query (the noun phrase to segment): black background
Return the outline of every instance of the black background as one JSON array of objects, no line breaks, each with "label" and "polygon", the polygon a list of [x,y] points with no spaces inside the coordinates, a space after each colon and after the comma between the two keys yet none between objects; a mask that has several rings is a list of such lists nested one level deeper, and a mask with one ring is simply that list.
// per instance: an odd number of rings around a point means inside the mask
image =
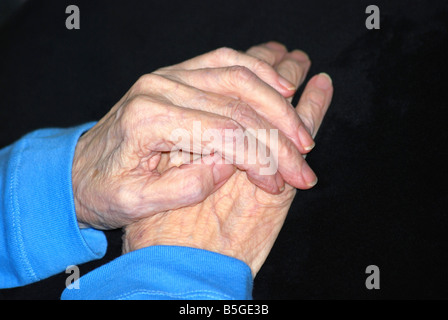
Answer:
[{"label": "black background", "polygon": [[[160,67],[173,64],[222,46],[244,50],[255,44],[271,40],[282,42],[290,49],[299,48],[307,52],[313,62],[309,76],[325,71],[332,76],[335,90],[333,101],[316,139],[316,147],[307,159],[319,177],[319,184],[311,190],[298,192],[281,233],[268,259],[254,282],[254,299],[448,299],[448,243],[447,176],[446,159],[448,91],[448,7],[445,1],[293,1],[132,1],[30,0],[0,30],[0,147],[10,144],[29,131],[44,127],[68,127],[101,118],[139,77]],[[66,274],[61,274],[28,286],[0,291],[0,299],[58,299],[65,285]],[[81,266],[81,275],[120,255],[121,230],[107,232],[109,247],[105,258]],[[81,30],[67,30],[65,7],[73,3],[80,8]],[[380,7],[381,30],[367,30],[365,8],[371,4]],[[367,290],[365,268],[373,264],[381,269],[381,286],[379,290]]]}]

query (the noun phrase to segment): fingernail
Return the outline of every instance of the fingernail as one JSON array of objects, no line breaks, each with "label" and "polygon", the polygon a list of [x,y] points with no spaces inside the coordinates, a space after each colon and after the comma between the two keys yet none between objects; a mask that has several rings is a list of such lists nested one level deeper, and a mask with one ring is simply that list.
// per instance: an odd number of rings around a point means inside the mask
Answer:
[{"label": "fingernail", "polygon": [[304,125],[300,125],[298,131],[299,138],[302,146],[306,151],[309,151],[313,149],[315,145],[315,143],[309,132],[306,129]]},{"label": "fingernail", "polygon": [[306,184],[310,187],[312,187],[317,184],[317,177],[314,172],[307,163],[305,160],[302,166],[302,176]]},{"label": "fingernail", "polygon": [[294,90],[295,92],[296,88],[295,85],[291,83],[291,82],[280,76],[279,76],[278,80],[279,82],[285,89],[293,91]]},{"label": "fingernail", "polygon": [[285,184],[283,179],[280,174],[277,173],[275,179],[276,177],[276,182],[278,186],[280,193],[284,191],[285,188]]},{"label": "fingernail", "polygon": [[317,78],[316,81],[316,86],[320,88],[321,89],[326,90],[330,88],[332,84],[332,80],[330,76],[326,73],[320,73]]}]

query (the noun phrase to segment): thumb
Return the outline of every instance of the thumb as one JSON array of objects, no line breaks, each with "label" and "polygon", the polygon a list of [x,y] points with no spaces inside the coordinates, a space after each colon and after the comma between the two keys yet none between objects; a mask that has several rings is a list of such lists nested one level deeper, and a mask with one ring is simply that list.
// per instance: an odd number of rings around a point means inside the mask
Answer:
[{"label": "thumb", "polygon": [[150,212],[155,213],[177,209],[182,207],[195,205],[203,201],[210,195],[220,188],[233,174],[236,170],[234,166],[226,163],[218,154],[201,158],[196,160],[190,164],[184,164],[178,167],[173,167],[163,172],[156,180],[152,180],[143,190],[143,196],[146,202],[151,209]]}]

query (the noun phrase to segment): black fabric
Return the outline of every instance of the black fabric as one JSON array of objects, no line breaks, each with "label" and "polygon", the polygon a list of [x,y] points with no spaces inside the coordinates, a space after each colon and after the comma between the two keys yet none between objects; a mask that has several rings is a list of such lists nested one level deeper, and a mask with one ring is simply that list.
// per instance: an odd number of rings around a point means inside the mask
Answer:
[{"label": "black fabric", "polygon": [[[311,190],[298,192],[281,233],[269,257],[254,282],[254,298],[259,299],[333,299],[448,298],[448,231],[446,146],[447,138],[445,111],[448,106],[448,7],[445,1],[335,1],[327,0],[299,1],[101,1],[29,0],[0,31],[0,147],[6,146],[31,130],[49,126],[66,127],[101,118],[140,76],[157,68],[175,63],[222,46],[244,50],[255,44],[271,40],[282,42],[289,48],[305,49],[313,61],[310,75],[324,71],[332,75],[335,91],[333,101],[316,140],[317,145],[307,160],[319,176],[319,183]],[[66,274],[61,274],[29,286],[0,291],[0,299],[58,299],[65,285]],[[120,255],[121,230],[107,232],[109,247],[106,258],[81,266],[81,275]],[[79,5],[81,19],[80,30],[67,30],[65,8],[71,4]],[[367,30],[365,8],[372,3],[380,8],[380,30]],[[381,273],[379,290],[366,290],[367,265],[378,265]]]}]

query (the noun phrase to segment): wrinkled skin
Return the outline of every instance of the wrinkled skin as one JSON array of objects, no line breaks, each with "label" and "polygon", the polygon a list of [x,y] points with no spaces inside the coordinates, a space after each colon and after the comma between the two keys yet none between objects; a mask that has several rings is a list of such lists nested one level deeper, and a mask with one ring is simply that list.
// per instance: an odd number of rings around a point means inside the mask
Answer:
[{"label": "wrinkled skin", "polygon": [[[81,227],[94,227],[100,229],[120,228],[139,220],[172,210],[199,204],[223,185],[235,173],[235,167],[246,176],[240,187],[249,181],[269,194],[281,194],[286,184],[306,190],[317,182],[317,178],[302,156],[313,147],[314,141],[287,99],[291,97],[309,65],[306,55],[298,51],[286,54],[280,45],[272,44],[251,48],[253,54],[241,53],[225,47],[170,67],[163,68],[141,77],[118,103],[90,130],[80,138],[76,147],[72,171],[73,190],[78,221]],[[278,156],[278,170],[271,174],[259,174],[265,160],[259,152],[255,163],[218,164],[214,161],[202,165],[192,164],[173,165],[167,158],[169,151],[189,149],[190,141],[184,145],[177,146],[170,134],[178,128],[184,129],[194,137],[194,121],[200,121],[202,130],[213,129],[223,132],[228,129],[242,131],[247,129],[278,130],[278,152],[272,150],[268,139],[258,139],[258,143]],[[201,145],[189,151],[194,155],[212,159],[225,157],[225,151],[234,146],[232,141],[226,141],[224,146],[217,146],[213,155],[204,154]],[[283,59],[281,63],[267,60],[272,56],[269,52],[276,52],[273,59]],[[291,81],[282,78],[278,73],[284,73]],[[306,60],[295,64],[295,58]],[[264,52],[268,52],[268,56],[258,56]],[[268,49],[275,45],[279,50]]]},{"label": "wrinkled skin", "polygon": [[[284,191],[278,194],[268,193],[249,181],[246,172],[236,169],[235,173],[217,190],[200,203],[195,205],[172,210],[143,219],[128,226],[125,230],[123,253],[154,245],[174,245],[192,247],[208,250],[237,258],[248,264],[254,278],[268,255],[280,231],[296,192],[296,188],[286,182]],[[333,90],[331,79],[324,73],[312,78],[307,85],[296,108],[297,113],[314,138],[331,101]],[[310,62],[306,54],[297,50],[288,53],[283,45],[273,42],[248,49],[248,54],[263,60],[270,64],[284,77],[294,84],[296,88],[302,83],[310,66]],[[169,167],[168,161],[165,166]]]}]

